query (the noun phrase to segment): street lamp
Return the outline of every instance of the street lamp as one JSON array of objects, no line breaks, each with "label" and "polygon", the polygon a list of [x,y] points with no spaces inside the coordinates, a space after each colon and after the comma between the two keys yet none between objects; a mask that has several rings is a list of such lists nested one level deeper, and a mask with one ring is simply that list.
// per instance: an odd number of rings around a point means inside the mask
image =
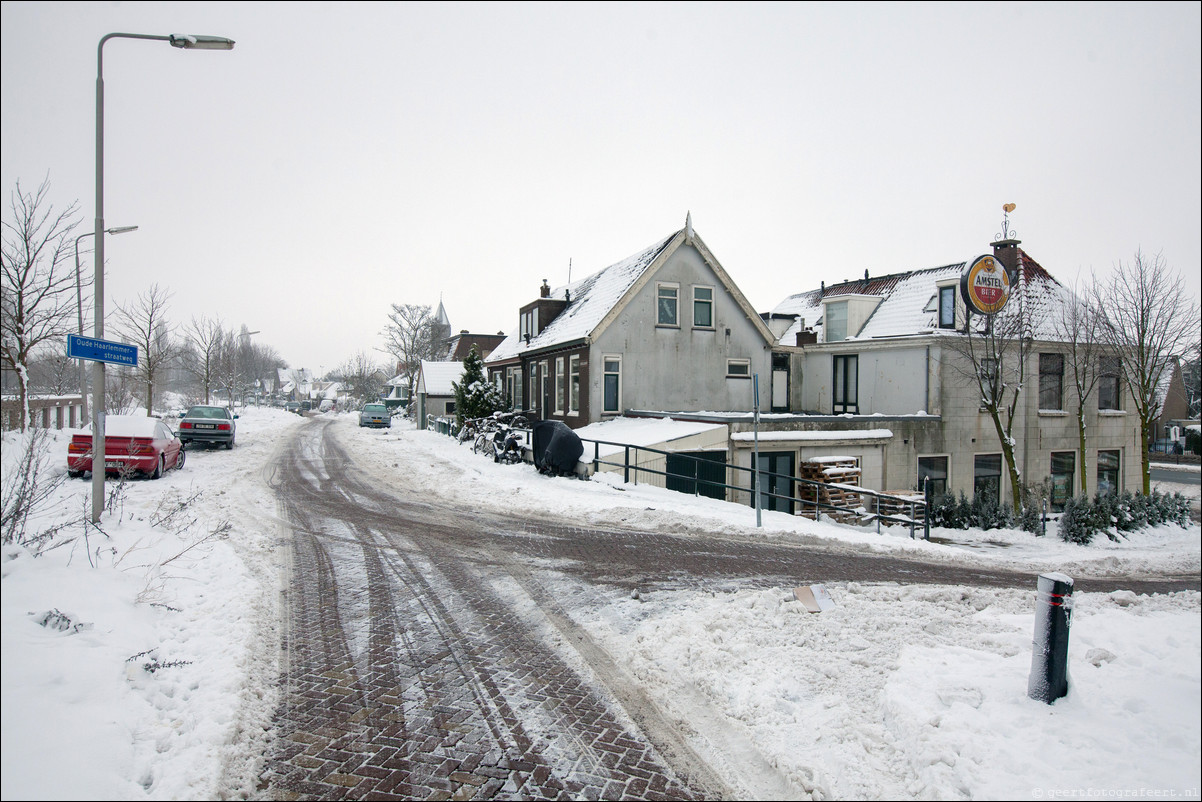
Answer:
[{"label": "street lamp", "polygon": [[[96,199],[95,226],[94,335],[98,340],[103,338],[104,320],[103,268],[104,264],[104,205],[103,201],[104,153],[103,125],[104,113],[103,48],[107,40],[117,38],[168,41],[173,47],[185,49],[232,50],[235,42],[227,38],[203,35],[154,35],[123,33],[110,33],[100,39],[97,50],[95,183]],[[105,372],[104,361],[93,361],[93,408],[92,413],[93,465],[91,519],[93,523],[99,523],[103,508],[105,472],[105,417],[104,408],[105,386]],[[96,470],[98,460],[101,470]]]},{"label": "street lamp", "polygon": [[[84,336],[82,308],[81,279],[81,273],[79,255],[79,243],[81,239],[91,236],[95,236],[95,232],[87,232],[75,238],[75,273],[77,297],[78,332],[80,337]],[[86,420],[88,416],[86,377],[84,366],[84,359],[78,359],[79,387],[81,395],[82,415],[82,420]],[[111,227],[103,232],[113,235],[136,231],[138,226]]]}]

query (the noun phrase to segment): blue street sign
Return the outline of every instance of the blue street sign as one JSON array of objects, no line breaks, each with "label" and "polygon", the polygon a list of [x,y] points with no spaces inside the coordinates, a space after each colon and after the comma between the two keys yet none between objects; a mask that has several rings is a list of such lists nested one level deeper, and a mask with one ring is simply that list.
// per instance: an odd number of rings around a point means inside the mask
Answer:
[{"label": "blue street sign", "polygon": [[89,360],[134,367],[138,365],[138,350],[137,346],[99,339],[68,334],[67,353],[68,358]]}]

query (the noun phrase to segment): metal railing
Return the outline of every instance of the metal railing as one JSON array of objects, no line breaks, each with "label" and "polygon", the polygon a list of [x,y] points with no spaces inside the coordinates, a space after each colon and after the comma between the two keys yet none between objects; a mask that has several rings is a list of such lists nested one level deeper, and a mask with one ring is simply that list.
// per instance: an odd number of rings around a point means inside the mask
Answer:
[{"label": "metal railing", "polygon": [[[795,491],[787,495],[760,489],[761,496],[779,500],[791,505],[798,505],[802,515],[806,509],[813,510],[814,520],[820,520],[824,510],[836,513],[832,518],[846,518],[875,523],[879,535],[881,523],[907,525],[912,539],[916,536],[916,526],[921,526],[924,540],[930,538],[927,494],[908,496],[884,493],[853,485],[820,482],[795,476],[713,461],[687,454],[622,443],[581,438],[584,444],[592,443],[593,456],[591,462],[595,473],[601,465],[623,469],[623,482],[638,484],[639,474],[665,477],[665,482],[670,478],[692,483],[695,496],[700,496],[702,486],[750,494],[754,501],[757,473],[762,486],[764,478],[775,478],[788,483],[791,488],[810,487],[813,491],[813,499],[801,497]],[[822,489],[852,492],[875,499],[876,511],[870,512],[862,506],[850,507],[821,501]],[[639,454],[658,455],[666,465],[667,456],[692,461],[692,475],[649,467],[640,463]],[[701,476],[700,462],[712,468],[721,465],[723,471],[741,472],[748,475],[747,485],[719,482]],[[601,459],[600,446],[609,446],[622,449],[622,462]],[[881,513],[882,499],[889,506],[910,510],[910,516]]]}]

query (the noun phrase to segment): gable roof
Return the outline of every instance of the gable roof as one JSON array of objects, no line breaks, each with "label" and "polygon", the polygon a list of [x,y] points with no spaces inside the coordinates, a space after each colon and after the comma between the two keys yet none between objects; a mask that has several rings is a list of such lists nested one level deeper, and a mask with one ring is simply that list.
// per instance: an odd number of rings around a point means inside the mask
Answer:
[{"label": "gable roof", "polygon": [[598,335],[615,319],[638,292],[677,249],[686,244],[695,248],[722,284],[769,343],[773,342],[773,337],[761,319],[690,225],[642,250],[579,281],[558,287],[551,291],[550,298],[567,299],[566,307],[541,331],[524,343],[516,329],[484,360],[487,365],[518,357],[523,353],[557,347]]},{"label": "gable roof", "polygon": [[465,369],[463,362],[439,362],[422,360],[418,383],[419,391],[429,396],[454,396],[453,382],[458,382],[462,377]]},{"label": "gable roof", "polygon": [[[938,325],[937,293],[940,286],[959,279],[967,263],[962,262],[941,266],[846,282],[789,296],[772,310],[773,315],[797,315],[798,319],[779,339],[782,344],[791,344],[802,327],[823,331],[823,300],[841,296],[879,296],[881,300],[858,333],[846,340],[860,340],[908,336],[940,332]],[[1002,316],[1017,314],[1019,309],[1027,310],[1031,333],[1036,339],[1057,340],[1055,321],[1062,317],[1072,294],[1025,252],[1018,248],[1021,267],[1020,279]]]}]

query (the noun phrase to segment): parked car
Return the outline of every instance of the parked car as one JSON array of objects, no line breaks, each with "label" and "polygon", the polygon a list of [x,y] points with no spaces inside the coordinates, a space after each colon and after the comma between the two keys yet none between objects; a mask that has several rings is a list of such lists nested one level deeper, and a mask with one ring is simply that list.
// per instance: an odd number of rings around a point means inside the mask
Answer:
[{"label": "parked car", "polygon": [[385,405],[381,403],[370,403],[365,405],[360,412],[359,421],[359,427],[376,427],[391,428],[391,417]]},{"label": "parked car", "polygon": [[285,403],[284,408],[286,411],[295,413],[299,414],[301,410],[301,406],[300,402],[294,401],[290,401]]},{"label": "parked car", "polygon": [[[105,471],[114,474],[138,472],[151,479],[157,479],[167,470],[184,468],[186,453],[182,442],[162,420],[141,416],[107,415],[105,419]],[[90,432],[74,434],[68,446],[67,471],[70,477],[77,478],[93,470],[92,437]]]},{"label": "parked car", "polygon": [[178,425],[178,436],[185,444],[195,442],[224,445],[228,450],[233,448],[236,436],[236,415],[232,414],[228,408],[220,406],[197,405],[190,408]]}]

